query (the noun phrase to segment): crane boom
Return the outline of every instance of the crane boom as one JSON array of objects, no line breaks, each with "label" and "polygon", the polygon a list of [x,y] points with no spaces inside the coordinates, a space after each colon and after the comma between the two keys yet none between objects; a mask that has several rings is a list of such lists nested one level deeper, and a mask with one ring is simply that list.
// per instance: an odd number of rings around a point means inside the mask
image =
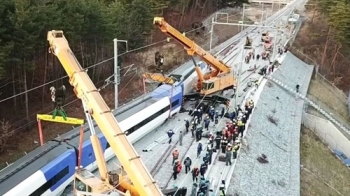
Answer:
[{"label": "crane boom", "polygon": [[218,71],[217,72],[216,75],[212,75],[214,78],[217,74],[221,73],[225,74],[231,72],[231,68],[220,61],[208,52],[203,49],[193,41],[186,37],[181,33],[173,27],[166,22],[163,17],[155,17],[153,23],[157,25],[163,33],[176,40],[181,44],[184,46],[187,51],[188,55],[197,55],[208,64]]},{"label": "crane boom", "polygon": [[137,190],[140,196],[161,196],[163,195],[161,191],[143,163],[140,157],[135,150],[123,131],[119,126],[110,109],[107,105],[84,69],[83,69],[70,48],[67,40],[64,36],[63,31],[57,31],[53,30],[48,32],[47,39],[49,43],[51,52],[58,58],[66,72],[70,80],[69,79],[70,84],[74,87],[74,91],[77,97],[82,100],[90,111],[92,116],[107,140],[118,159],[123,166],[131,181]]}]

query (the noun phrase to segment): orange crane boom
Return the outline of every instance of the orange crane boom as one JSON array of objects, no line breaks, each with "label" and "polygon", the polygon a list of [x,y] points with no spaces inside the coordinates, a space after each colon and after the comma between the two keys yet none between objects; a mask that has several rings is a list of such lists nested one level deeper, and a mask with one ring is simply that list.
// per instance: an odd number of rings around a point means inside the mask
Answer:
[{"label": "orange crane boom", "polygon": [[163,33],[177,41],[184,46],[187,51],[188,55],[197,55],[204,61],[215,69],[216,71],[212,72],[211,77],[215,77],[219,74],[223,74],[231,72],[231,68],[220,61],[208,52],[203,49],[193,41],[185,36],[173,27],[166,22],[163,17],[155,17],[153,23],[157,25]]},{"label": "orange crane boom", "polygon": [[139,196],[161,196],[163,195],[161,191],[143,163],[140,157],[135,150],[123,131],[119,126],[110,109],[107,105],[84,69],[83,69],[70,48],[68,42],[64,36],[63,31],[57,31],[53,30],[48,32],[47,39],[49,42],[51,52],[58,58],[66,72],[70,80],[69,79],[70,84],[74,87],[74,91],[77,97],[83,101],[105,137],[113,151],[124,168],[129,178],[138,192]]}]

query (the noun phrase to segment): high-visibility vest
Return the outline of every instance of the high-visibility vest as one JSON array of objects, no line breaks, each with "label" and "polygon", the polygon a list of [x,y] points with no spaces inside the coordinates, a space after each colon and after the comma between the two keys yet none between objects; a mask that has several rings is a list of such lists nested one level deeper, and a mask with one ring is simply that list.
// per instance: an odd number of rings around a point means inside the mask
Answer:
[{"label": "high-visibility vest", "polygon": [[220,196],[225,196],[224,190],[220,190]]}]

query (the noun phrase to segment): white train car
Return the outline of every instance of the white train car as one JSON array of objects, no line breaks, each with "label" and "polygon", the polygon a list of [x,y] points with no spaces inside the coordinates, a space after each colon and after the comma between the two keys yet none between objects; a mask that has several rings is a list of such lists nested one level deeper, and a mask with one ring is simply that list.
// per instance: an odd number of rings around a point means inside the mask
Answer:
[{"label": "white train car", "polygon": [[[58,140],[68,139],[68,146],[63,142],[50,142],[28,154],[0,172],[0,195],[7,196],[50,196],[61,195],[68,186],[74,180],[74,174],[77,161],[77,151],[79,143],[79,128],[77,128],[61,136]],[[158,98],[154,98],[148,95],[138,99],[131,103],[121,107],[116,111],[115,115],[122,130],[124,130],[130,142],[134,143],[159,126],[168,118],[171,112],[170,105],[170,100],[168,97]],[[89,139],[90,131],[86,126],[83,146],[82,166],[91,171],[95,170],[97,167],[91,143]],[[99,133],[99,128],[95,127],[96,131],[99,135],[104,151],[106,161],[116,157],[102,133]]]},{"label": "white train car", "polygon": [[[179,80],[181,84],[183,87],[183,95],[185,95],[193,91],[194,88],[196,84],[198,78],[197,74],[195,70],[195,65],[194,67],[193,61],[189,61],[185,63],[185,64],[178,68],[169,75],[172,76],[178,80]],[[200,61],[196,64],[200,66],[202,73],[206,73],[210,71],[210,67],[205,63],[201,61]]]}]

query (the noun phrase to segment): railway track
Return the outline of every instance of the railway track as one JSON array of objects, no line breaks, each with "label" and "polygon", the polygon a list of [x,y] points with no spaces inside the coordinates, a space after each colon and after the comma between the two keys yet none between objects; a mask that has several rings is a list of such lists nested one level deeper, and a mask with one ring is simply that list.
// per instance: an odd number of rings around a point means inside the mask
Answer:
[{"label": "railway track", "polygon": [[[189,147],[186,149],[185,153],[183,153],[183,157],[182,155],[180,161],[182,163],[186,157],[186,155],[188,152],[190,148],[193,144],[193,143],[195,140],[195,138],[193,138],[191,142]],[[173,176],[169,177],[171,178],[168,178],[164,187],[164,188],[168,187],[169,184]],[[174,146],[173,150],[175,148]]]}]

